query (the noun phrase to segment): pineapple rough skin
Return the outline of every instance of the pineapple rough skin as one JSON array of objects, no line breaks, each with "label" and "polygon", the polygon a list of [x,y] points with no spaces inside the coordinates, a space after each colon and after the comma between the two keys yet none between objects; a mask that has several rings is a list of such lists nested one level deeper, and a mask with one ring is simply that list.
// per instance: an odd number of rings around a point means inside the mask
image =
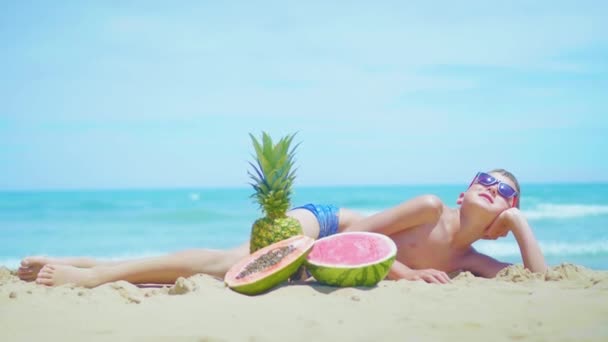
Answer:
[{"label": "pineapple rough skin", "polygon": [[250,246],[250,254],[264,247],[291,237],[297,235],[304,234],[300,222],[292,217],[285,217],[272,219],[267,217],[264,217],[256,220],[252,227]]}]

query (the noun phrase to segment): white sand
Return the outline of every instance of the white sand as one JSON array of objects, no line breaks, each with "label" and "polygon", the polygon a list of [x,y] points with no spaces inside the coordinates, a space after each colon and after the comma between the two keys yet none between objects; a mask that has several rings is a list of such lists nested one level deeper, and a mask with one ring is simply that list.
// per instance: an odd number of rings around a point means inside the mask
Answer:
[{"label": "white sand", "polygon": [[311,283],[301,283],[284,285],[265,294],[253,297],[238,294],[225,287],[220,280],[202,275],[179,279],[175,285],[162,288],[140,288],[125,282],[117,282],[90,289],[67,286],[51,288],[20,281],[8,269],[0,268],[0,341],[93,341],[97,340],[178,341],[403,341],[468,340],[489,341],[512,340],[577,341],[608,341],[608,272],[593,271],[574,265],[561,265],[542,275],[529,273],[517,265],[506,269],[494,280],[473,277],[470,273],[459,274],[449,285],[432,285],[421,282],[397,281],[384,281],[374,288],[333,288]]}]

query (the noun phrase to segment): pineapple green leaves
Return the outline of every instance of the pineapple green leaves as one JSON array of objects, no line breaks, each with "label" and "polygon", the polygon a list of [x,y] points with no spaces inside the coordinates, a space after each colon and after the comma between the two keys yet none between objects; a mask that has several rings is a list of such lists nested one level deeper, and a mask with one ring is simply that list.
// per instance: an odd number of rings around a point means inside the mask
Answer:
[{"label": "pineapple green leaves", "polygon": [[252,171],[248,171],[248,175],[252,181],[250,184],[255,190],[251,197],[255,199],[259,204],[265,215],[272,218],[277,217],[284,217],[290,205],[292,186],[295,180],[295,173],[296,169],[293,168],[295,161],[295,153],[299,144],[292,147],[291,145],[296,134],[291,134],[281,138],[278,142],[274,143],[269,134],[262,132],[262,137],[261,142],[254,136],[250,134],[251,139],[255,150],[255,164],[249,161]]}]

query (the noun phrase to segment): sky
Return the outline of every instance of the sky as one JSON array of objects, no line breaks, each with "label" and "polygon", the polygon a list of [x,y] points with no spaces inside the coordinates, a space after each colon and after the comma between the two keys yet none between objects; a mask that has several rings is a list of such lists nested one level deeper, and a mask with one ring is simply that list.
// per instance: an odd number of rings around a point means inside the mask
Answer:
[{"label": "sky", "polygon": [[247,172],[253,151],[248,133],[259,136],[263,130],[277,138],[297,131],[297,185],[434,184],[457,184],[469,181],[477,171],[501,167],[514,172],[522,183],[553,182],[608,182],[608,38],[607,3],[602,1],[455,1],[313,1],[239,2],[17,1],[4,4],[0,16],[0,190],[90,189],[248,186]]}]

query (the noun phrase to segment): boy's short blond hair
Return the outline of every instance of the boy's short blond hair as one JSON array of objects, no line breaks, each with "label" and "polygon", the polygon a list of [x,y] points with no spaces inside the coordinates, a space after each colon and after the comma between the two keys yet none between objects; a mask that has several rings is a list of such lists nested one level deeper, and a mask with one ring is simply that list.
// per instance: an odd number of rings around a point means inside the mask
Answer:
[{"label": "boy's short blond hair", "polygon": [[513,182],[515,186],[515,190],[516,190],[518,194],[516,200],[516,207],[518,208],[520,207],[521,191],[519,183],[516,177],[510,172],[506,170],[501,168],[497,168],[489,171],[486,173],[498,173],[509,179]]}]

